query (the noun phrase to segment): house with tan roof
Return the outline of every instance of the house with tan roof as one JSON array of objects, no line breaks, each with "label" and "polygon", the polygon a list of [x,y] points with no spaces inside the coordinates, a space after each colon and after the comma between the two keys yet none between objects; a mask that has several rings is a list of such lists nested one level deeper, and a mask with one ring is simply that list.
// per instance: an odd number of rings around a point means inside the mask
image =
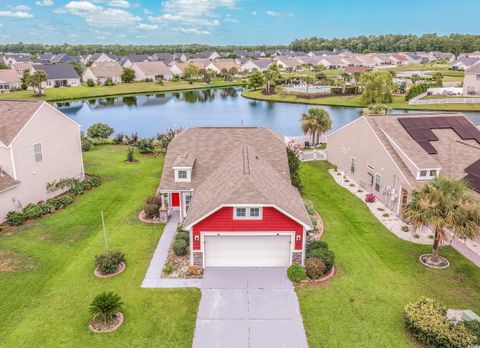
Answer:
[{"label": "house with tan roof", "polygon": [[131,67],[135,72],[135,80],[138,81],[152,80],[154,81],[167,80],[171,80],[174,75],[170,68],[166,66],[163,62],[159,61],[155,62],[145,61],[147,62],[137,62],[132,64]]},{"label": "house with tan roof", "polygon": [[218,74],[221,74],[222,70],[227,69],[225,70],[229,70],[233,68],[238,70],[241,67],[236,62],[234,59],[226,59],[224,60],[220,60],[212,61],[208,66],[207,64],[206,69],[209,69],[213,71]]},{"label": "house with tan roof", "polygon": [[463,87],[463,90],[464,94],[469,95],[480,95],[480,62],[478,62],[478,63],[474,65],[466,70],[465,71]]},{"label": "house with tan roof", "polygon": [[191,234],[190,263],[199,267],[285,267],[295,263],[302,264],[304,259],[306,233],[312,225],[299,192],[291,183],[284,138],[267,128],[247,127],[201,127],[186,129],[175,137],[168,147],[160,185],[158,191],[168,197],[169,209],[178,210],[184,228]]},{"label": "house with tan roof", "polygon": [[90,79],[94,81],[96,84],[103,85],[109,79],[111,79],[113,83],[117,83],[121,82],[121,76],[123,72],[123,68],[121,66],[118,62],[107,62],[105,63],[98,63],[89,67],[87,67],[82,75],[82,81],[86,82]]},{"label": "house with tan roof", "polygon": [[465,178],[475,192],[480,192],[480,131],[462,113],[435,113],[433,114],[405,114],[382,116],[363,116],[330,134],[327,139],[328,143],[327,150],[328,160],[362,187],[371,192],[394,212],[399,213],[408,200],[409,191],[439,175],[456,178]]},{"label": "house with tan roof", "polygon": [[21,82],[20,78],[14,69],[0,69],[0,93],[8,92],[12,90],[14,90],[20,88]]},{"label": "house with tan roof", "polygon": [[271,59],[249,59],[241,65],[240,70],[240,71],[245,72],[259,71],[261,72],[267,70],[269,66],[273,64]]},{"label": "house with tan roof", "polygon": [[84,173],[80,137],[80,126],[70,118],[48,103],[39,101],[0,101],[0,222],[4,221],[7,212],[14,210],[20,210],[28,204],[46,200],[56,194],[47,191],[47,183],[64,178],[76,178],[83,179]]}]

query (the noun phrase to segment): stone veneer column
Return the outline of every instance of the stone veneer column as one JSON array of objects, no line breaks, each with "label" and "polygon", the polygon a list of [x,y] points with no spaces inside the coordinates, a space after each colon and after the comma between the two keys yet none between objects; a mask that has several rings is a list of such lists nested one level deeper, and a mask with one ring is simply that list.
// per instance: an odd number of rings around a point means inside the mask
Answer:
[{"label": "stone veneer column", "polygon": [[295,252],[292,252],[292,263],[295,264],[302,264],[302,253],[301,251],[297,252],[293,251]]},{"label": "stone veneer column", "polygon": [[203,252],[201,252],[193,251],[193,265],[199,267],[199,268],[203,268]]}]

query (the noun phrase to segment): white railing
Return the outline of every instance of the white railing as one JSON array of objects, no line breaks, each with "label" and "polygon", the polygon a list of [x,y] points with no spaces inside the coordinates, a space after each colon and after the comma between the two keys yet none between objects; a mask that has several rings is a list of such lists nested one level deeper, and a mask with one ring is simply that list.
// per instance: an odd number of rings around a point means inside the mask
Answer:
[{"label": "white railing", "polygon": [[478,98],[473,97],[471,98],[465,98],[459,97],[459,98],[427,99],[420,99],[416,100],[412,99],[409,102],[410,105],[421,105],[442,104],[475,104],[480,103],[480,97]]},{"label": "white railing", "polygon": [[302,156],[301,160],[304,161],[327,160],[327,155],[326,151],[322,150],[305,150],[302,152]]}]

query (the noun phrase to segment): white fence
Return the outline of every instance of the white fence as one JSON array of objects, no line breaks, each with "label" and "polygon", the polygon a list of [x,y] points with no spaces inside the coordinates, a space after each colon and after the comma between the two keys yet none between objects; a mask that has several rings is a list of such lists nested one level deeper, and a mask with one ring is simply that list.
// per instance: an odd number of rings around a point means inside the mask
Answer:
[{"label": "white fence", "polygon": [[470,98],[466,98],[458,97],[459,98],[455,98],[433,99],[423,99],[415,100],[413,99],[409,101],[410,106],[411,105],[421,105],[442,104],[473,104],[480,103],[480,98],[476,98],[474,97]]},{"label": "white fence", "polygon": [[301,160],[304,161],[327,160],[327,155],[326,151],[322,150],[305,150],[302,152],[302,156]]}]

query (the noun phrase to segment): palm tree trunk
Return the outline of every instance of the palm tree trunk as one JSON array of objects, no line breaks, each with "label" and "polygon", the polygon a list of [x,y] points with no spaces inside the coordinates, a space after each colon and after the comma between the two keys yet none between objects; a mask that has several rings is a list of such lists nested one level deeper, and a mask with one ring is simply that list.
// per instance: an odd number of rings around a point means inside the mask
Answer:
[{"label": "palm tree trunk", "polygon": [[432,262],[437,263],[438,263],[439,259],[439,254],[441,245],[440,241],[441,237],[441,234],[439,230],[437,229],[435,229],[435,234],[433,246],[432,256],[431,258]]}]

